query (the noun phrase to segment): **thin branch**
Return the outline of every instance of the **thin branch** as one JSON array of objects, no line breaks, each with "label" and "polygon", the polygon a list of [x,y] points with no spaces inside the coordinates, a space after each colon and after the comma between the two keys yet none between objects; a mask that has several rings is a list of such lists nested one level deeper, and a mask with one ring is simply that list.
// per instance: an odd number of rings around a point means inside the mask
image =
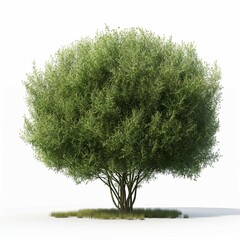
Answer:
[{"label": "thin branch", "polygon": [[[115,206],[119,211],[120,209],[119,204],[117,204],[114,198],[113,193],[111,188],[110,187],[110,192],[112,200]],[[119,202],[119,201],[118,200],[118,202]]]},{"label": "thin branch", "polygon": [[107,181],[108,180],[106,180],[102,177],[98,176],[98,180],[99,179],[105,184],[109,187],[110,187]]},{"label": "thin branch", "polygon": [[120,198],[119,194],[111,180],[109,176],[107,176],[108,178],[108,182],[109,186],[112,191],[114,195],[118,201],[119,203]]},{"label": "thin branch", "polygon": [[150,172],[146,172],[144,175],[143,173],[141,177],[139,177],[138,182],[138,184],[142,182],[147,176],[151,176],[151,174],[155,171],[148,171]]},{"label": "thin branch", "polygon": [[138,187],[136,187],[134,194],[134,198],[132,200],[132,205],[135,203],[137,192]]}]

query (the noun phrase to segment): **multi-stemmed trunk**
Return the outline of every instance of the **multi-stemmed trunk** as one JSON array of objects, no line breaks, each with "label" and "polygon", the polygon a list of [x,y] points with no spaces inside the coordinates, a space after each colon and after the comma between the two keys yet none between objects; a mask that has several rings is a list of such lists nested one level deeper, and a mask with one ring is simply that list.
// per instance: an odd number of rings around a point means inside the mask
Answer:
[{"label": "multi-stemmed trunk", "polygon": [[130,212],[133,210],[133,206],[135,202],[138,188],[140,184],[148,175],[149,174],[143,173],[139,171],[125,172],[117,173],[113,173],[109,171],[105,171],[105,172],[97,177],[109,187],[112,200],[115,206],[118,210],[126,212]]}]

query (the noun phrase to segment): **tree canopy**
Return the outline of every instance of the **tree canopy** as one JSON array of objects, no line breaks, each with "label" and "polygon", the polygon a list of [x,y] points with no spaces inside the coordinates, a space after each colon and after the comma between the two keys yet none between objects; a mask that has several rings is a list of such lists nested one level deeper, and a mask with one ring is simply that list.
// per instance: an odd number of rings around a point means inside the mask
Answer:
[{"label": "tree canopy", "polygon": [[29,108],[29,116],[25,118],[24,130],[22,135],[25,141],[31,144],[38,159],[48,167],[72,177],[77,183],[97,179],[102,180],[110,189],[111,195],[115,206],[121,210],[131,210],[136,198],[137,190],[141,183],[149,180],[158,174],[171,174],[177,177],[197,178],[202,170],[218,159],[218,152],[215,147],[216,143],[216,133],[219,128],[218,111],[221,93],[220,80],[221,76],[219,67],[215,64],[211,65],[205,63],[198,55],[193,43],[174,43],[171,38],[160,37],[149,31],[137,28],[123,30],[108,30],[96,34],[95,38],[84,38],[60,49],[46,64],[44,69],[39,69],[34,65],[32,70],[24,84],[27,91],[27,101]]}]

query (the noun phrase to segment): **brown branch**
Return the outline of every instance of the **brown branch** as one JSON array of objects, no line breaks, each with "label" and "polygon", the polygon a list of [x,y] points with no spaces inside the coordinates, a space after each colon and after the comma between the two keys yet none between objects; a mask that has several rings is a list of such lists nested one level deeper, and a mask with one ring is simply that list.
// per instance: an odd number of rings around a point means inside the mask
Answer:
[{"label": "brown branch", "polygon": [[[116,203],[116,202],[113,195],[112,189],[110,187],[110,192],[112,200],[115,206],[119,211],[120,209],[119,204]],[[117,202],[119,203],[119,201]]]},{"label": "brown branch", "polygon": [[99,179],[105,184],[109,187],[110,187],[107,181],[107,180],[104,179],[104,177],[98,176],[98,180]]},{"label": "brown branch", "polygon": [[137,193],[138,186],[137,188],[136,186],[134,194],[134,198],[132,200],[132,206],[135,202]]},{"label": "brown branch", "polygon": [[119,194],[117,190],[112,182],[111,178],[109,177],[111,176],[107,176],[108,180],[108,182],[109,186],[117,200],[119,203],[120,198]]}]

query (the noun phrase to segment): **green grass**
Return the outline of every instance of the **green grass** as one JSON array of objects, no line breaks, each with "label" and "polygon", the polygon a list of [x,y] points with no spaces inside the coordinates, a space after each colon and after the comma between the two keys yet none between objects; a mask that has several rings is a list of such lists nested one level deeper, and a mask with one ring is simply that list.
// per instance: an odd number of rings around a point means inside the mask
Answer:
[{"label": "green grass", "polygon": [[116,209],[84,209],[76,211],[58,212],[52,212],[51,215],[52,217],[61,218],[73,217],[82,218],[86,218],[107,219],[126,219],[131,220],[138,219],[142,220],[146,218],[172,218],[185,217],[187,216],[183,216],[181,212],[177,210],[163,209],[146,209],[138,208],[140,209],[135,209],[131,212],[125,213],[127,212],[121,212]]}]

